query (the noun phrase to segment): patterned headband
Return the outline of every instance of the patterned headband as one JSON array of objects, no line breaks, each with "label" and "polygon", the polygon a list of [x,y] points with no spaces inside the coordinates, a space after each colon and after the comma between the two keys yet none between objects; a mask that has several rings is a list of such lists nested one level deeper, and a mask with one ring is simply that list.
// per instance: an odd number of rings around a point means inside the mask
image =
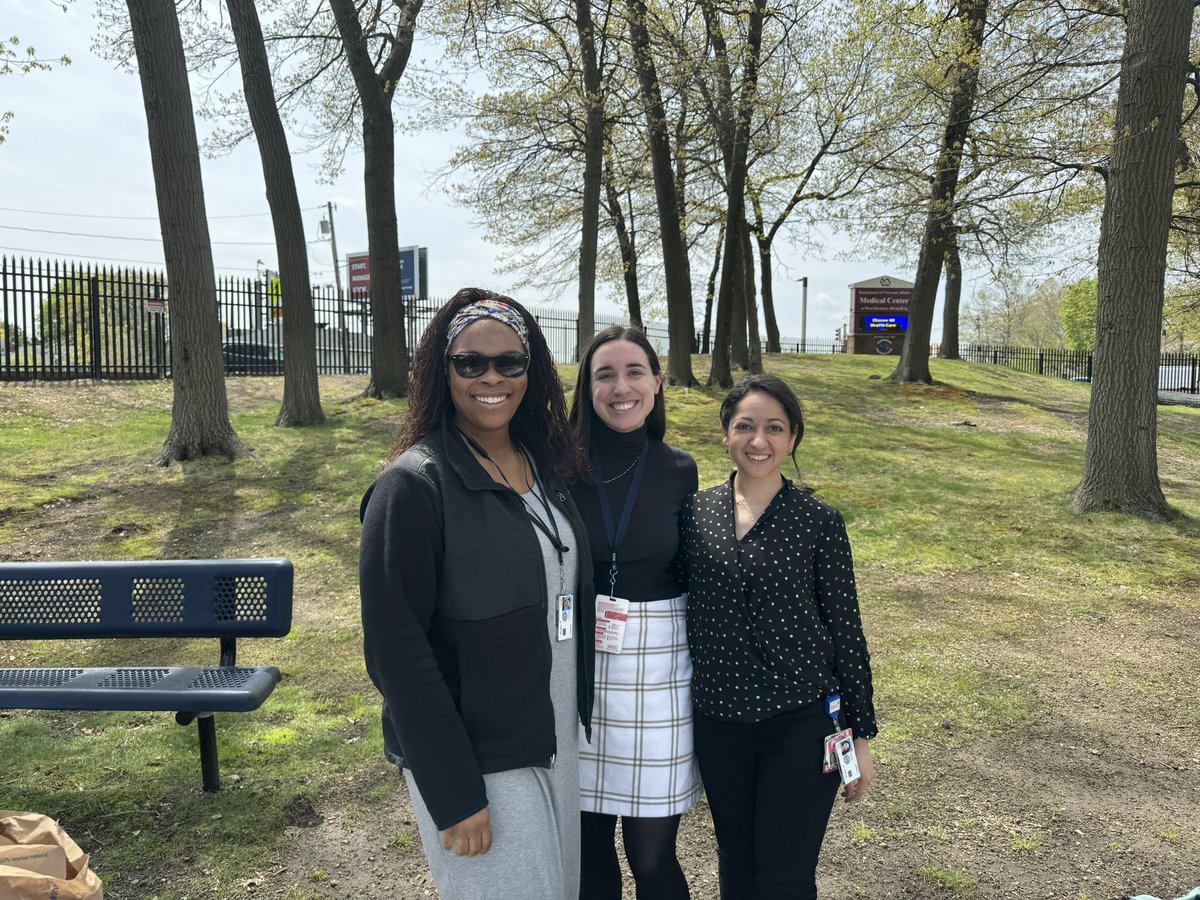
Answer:
[{"label": "patterned headband", "polygon": [[470,325],[483,319],[494,319],[511,327],[519,336],[526,352],[530,351],[527,328],[523,316],[510,305],[499,300],[487,298],[469,304],[461,308],[452,319],[447,331],[446,346],[448,350],[453,341]]}]

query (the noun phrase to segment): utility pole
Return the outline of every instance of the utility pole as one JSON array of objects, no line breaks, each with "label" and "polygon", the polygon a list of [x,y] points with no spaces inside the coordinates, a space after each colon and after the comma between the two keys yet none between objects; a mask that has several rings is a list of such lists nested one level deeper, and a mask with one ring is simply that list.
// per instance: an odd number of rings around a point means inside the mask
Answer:
[{"label": "utility pole", "polygon": [[807,311],[808,277],[804,276],[800,280],[802,284],[802,310],[801,333],[801,352],[806,354]]},{"label": "utility pole", "polygon": [[344,374],[350,374],[350,368],[348,334],[345,324],[344,300],[337,248],[333,211],[337,207],[331,202],[327,202],[327,221],[322,221],[322,232],[328,230],[330,236],[333,267],[334,271],[337,296],[337,312]]}]

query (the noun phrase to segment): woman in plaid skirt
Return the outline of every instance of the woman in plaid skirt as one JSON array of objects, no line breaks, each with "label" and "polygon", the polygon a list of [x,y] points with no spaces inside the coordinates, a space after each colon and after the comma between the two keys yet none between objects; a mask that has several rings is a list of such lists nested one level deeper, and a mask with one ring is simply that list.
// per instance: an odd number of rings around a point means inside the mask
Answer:
[{"label": "woman in plaid skirt", "polygon": [[634,876],[639,900],[686,900],[690,892],[674,851],[681,814],[700,798],[700,785],[692,744],[691,666],[686,636],[686,596],[680,583],[678,518],[686,499],[698,489],[697,466],[689,454],[664,443],[665,413],[660,362],[642,331],[615,326],[597,334],[583,353],[569,418],[588,457],[584,476],[571,490],[589,535],[597,600],[595,700],[592,743],[580,742],[582,844],[581,899],[620,900],[622,877],[615,847],[615,826],[620,816],[624,849]]}]

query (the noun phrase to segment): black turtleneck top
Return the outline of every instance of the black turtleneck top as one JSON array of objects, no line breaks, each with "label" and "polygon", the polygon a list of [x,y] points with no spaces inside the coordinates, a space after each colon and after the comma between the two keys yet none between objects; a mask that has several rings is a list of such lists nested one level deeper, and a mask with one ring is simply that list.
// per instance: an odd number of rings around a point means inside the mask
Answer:
[{"label": "black turtleneck top", "polygon": [[[599,486],[607,492],[614,525],[618,524],[634,475],[633,467],[644,443],[649,442],[646,464],[628,528],[617,558],[618,571],[615,594],[634,603],[673,598],[686,590],[686,579],[677,560],[679,549],[679,516],[686,499],[698,490],[697,464],[687,452],[648,437],[645,426],[633,432],[619,433],[592,417],[592,447],[598,457],[603,475],[610,483]],[[582,479],[571,490],[587,529],[594,566],[594,582],[597,593],[610,594],[609,570],[612,556],[597,491],[597,475],[593,471],[591,479]]]}]

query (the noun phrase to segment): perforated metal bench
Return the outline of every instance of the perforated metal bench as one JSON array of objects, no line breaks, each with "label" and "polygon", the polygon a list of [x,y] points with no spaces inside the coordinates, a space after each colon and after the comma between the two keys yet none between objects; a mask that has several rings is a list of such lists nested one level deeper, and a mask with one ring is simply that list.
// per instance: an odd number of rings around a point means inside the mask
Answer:
[{"label": "perforated metal bench", "polygon": [[220,638],[219,666],[79,667],[26,669],[0,668],[0,709],[173,711],[180,726],[197,721],[204,791],[219,791],[219,771],[213,713],[254,711],[265,701],[281,678],[278,668],[236,665],[236,638],[286,636],[291,626],[293,570],[287,559],[236,560],[30,563],[0,563],[0,640],[59,640],[105,638]]}]

